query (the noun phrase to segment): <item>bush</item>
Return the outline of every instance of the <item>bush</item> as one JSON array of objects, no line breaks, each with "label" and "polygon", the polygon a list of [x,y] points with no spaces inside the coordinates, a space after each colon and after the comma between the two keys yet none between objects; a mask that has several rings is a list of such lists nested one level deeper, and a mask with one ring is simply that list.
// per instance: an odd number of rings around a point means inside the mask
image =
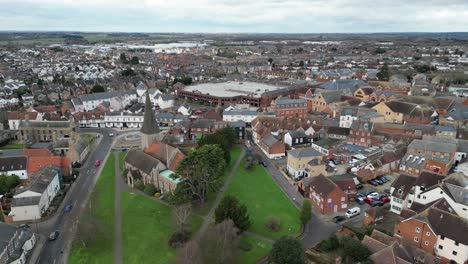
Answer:
[{"label": "bush", "polygon": [[138,182],[134,183],[134,187],[139,190],[142,191],[145,189],[145,186],[143,182],[141,181],[136,181]]},{"label": "bush", "polygon": [[157,191],[156,187],[152,184],[149,184],[144,187],[144,193],[150,196],[153,196]]},{"label": "bush", "polygon": [[343,236],[340,241],[340,243],[343,248],[345,256],[349,256],[350,257],[355,261],[364,261],[370,256],[370,252],[367,247],[366,247],[360,243],[360,241],[349,236]]},{"label": "bush", "polygon": [[161,193],[159,192],[157,192],[153,195],[156,197],[160,197],[161,195]]},{"label": "bush", "polygon": [[337,249],[339,246],[339,241],[335,234],[329,238],[325,240],[323,240],[320,244],[320,249],[323,251],[328,252]]},{"label": "bush", "polygon": [[190,233],[186,230],[180,230],[182,231],[177,231],[172,234],[169,240],[169,246],[170,246],[175,249],[178,248],[182,247],[190,238]]},{"label": "bush", "polygon": [[252,250],[253,247],[252,244],[247,241],[242,241],[242,239],[239,245],[239,248],[243,251],[247,251],[245,252]]},{"label": "bush", "polygon": [[281,226],[281,222],[279,218],[274,216],[269,216],[266,222],[266,227],[272,231],[276,232],[279,231],[279,230]]}]

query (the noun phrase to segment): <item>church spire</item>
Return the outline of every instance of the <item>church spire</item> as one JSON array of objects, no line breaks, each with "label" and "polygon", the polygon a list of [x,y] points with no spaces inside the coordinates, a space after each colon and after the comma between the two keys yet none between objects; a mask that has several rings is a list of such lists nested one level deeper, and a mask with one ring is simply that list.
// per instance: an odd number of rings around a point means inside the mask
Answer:
[{"label": "church spire", "polygon": [[145,104],[144,117],[143,124],[140,131],[145,134],[151,135],[152,134],[156,134],[160,132],[160,130],[155,117],[154,110],[153,110],[149,95],[149,90],[147,90],[146,93],[146,100]]}]

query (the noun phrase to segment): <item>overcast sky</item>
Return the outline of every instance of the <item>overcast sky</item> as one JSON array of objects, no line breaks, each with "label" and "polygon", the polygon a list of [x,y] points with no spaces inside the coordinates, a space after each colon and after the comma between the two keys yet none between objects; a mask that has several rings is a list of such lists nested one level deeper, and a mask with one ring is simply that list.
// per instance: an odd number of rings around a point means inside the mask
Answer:
[{"label": "overcast sky", "polygon": [[468,32],[468,0],[0,0],[0,30],[89,31],[150,32],[272,32],[284,33],[389,32]]}]

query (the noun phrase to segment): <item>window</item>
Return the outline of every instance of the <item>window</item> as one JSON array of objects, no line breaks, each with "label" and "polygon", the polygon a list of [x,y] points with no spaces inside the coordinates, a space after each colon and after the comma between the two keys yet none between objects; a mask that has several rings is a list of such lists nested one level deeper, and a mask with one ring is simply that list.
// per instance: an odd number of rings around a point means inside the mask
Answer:
[{"label": "window", "polygon": [[421,195],[419,194],[418,193],[417,198],[420,199]]},{"label": "window", "polygon": [[328,198],[327,202],[330,203],[332,202],[332,199],[330,198]]},{"label": "window", "polygon": [[345,197],[341,197],[341,201],[344,202],[345,201]]},{"label": "window", "polygon": [[421,229],[418,227],[416,227],[415,230],[417,233],[420,233]]},{"label": "window", "polygon": [[444,240],[445,237],[444,236],[440,236],[440,239],[443,240]]},{"label": "window", "polygon": [[430,232],[428,232],[427,231],[426,236],[430,236]]},{"label": "window", "polygon": [[452,254],[455,256],[457,256],[457,252],[456,251],[452,251]]},{"label": "window", "polygon": [[429,245],[429,242],[427,241],[426,240],[424,244],[427,246]]},{"label": "window", "polygon": [[444,246],[440,245],[437,247],[441,250],[444,248],[442,247]]},{"label": "window", "polygon": [[417,242],[419,242],[419,238],[418,237],[414,237],[414,241]]},{"label": "window", "polygon": [[458,246],[459,244],[459,242],[455,242],[457,241],[454,242],[455,246]]}]

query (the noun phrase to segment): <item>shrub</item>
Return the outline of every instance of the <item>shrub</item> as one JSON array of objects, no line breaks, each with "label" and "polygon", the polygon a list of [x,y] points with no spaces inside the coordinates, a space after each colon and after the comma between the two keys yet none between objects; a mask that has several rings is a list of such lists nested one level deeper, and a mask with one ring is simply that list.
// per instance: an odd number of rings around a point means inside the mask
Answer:
[{"label": "shrub", "polygon": [[339,246],[339,241],[335,234],[329,238],[325,240],[323,240],[320,244],[320,249],[323,251],[328,252],[337,249]]},{"label": "shrub", "polygon": [[186,230],[181,230],[174,232],[171,236],[169,240],[169,246],[171,246],[173,248],[179,248],[183,246],[190,238],[190,233]]},{"label": "shrub", "polygon": [[247,241],[242,241],[242,239],[239,245],[239,248],[243,251],[247,251],[245,252],[252,250],[253,247],[252,244]]},{"label": "shrub", "polygon": [[275,232],[279,230],[281,226],[281,222],[279,218],[274,216],[269,216],[266,222],[266,227],[271,230]]},{"label": "shrub", "polygon": [[157,191],[156,187],[152,184],[149,184],[144,187],[144,193],[150,196],[153,196]]},{"label": "shrub", "polygon": [[350,257],[355,261],[363,261],[367,259],[369,257],[370,253],[367,247],[366,247],[360,243],[360,241],[349,236],[343,236],[340,241],[340,243],[343,248],[345,256],[349,256]]},{"label": "shrub", "polygon": [[161,195],[161,193],[159,192],[157,192],[153,195],[156,197],[160,197]]},{"label": "shrub", "polygon": [[136,181],[138,182],[134,183],[134,187],[139,190],[142,191],[145,189],[145,186],[143,182],[141,181]]}]

